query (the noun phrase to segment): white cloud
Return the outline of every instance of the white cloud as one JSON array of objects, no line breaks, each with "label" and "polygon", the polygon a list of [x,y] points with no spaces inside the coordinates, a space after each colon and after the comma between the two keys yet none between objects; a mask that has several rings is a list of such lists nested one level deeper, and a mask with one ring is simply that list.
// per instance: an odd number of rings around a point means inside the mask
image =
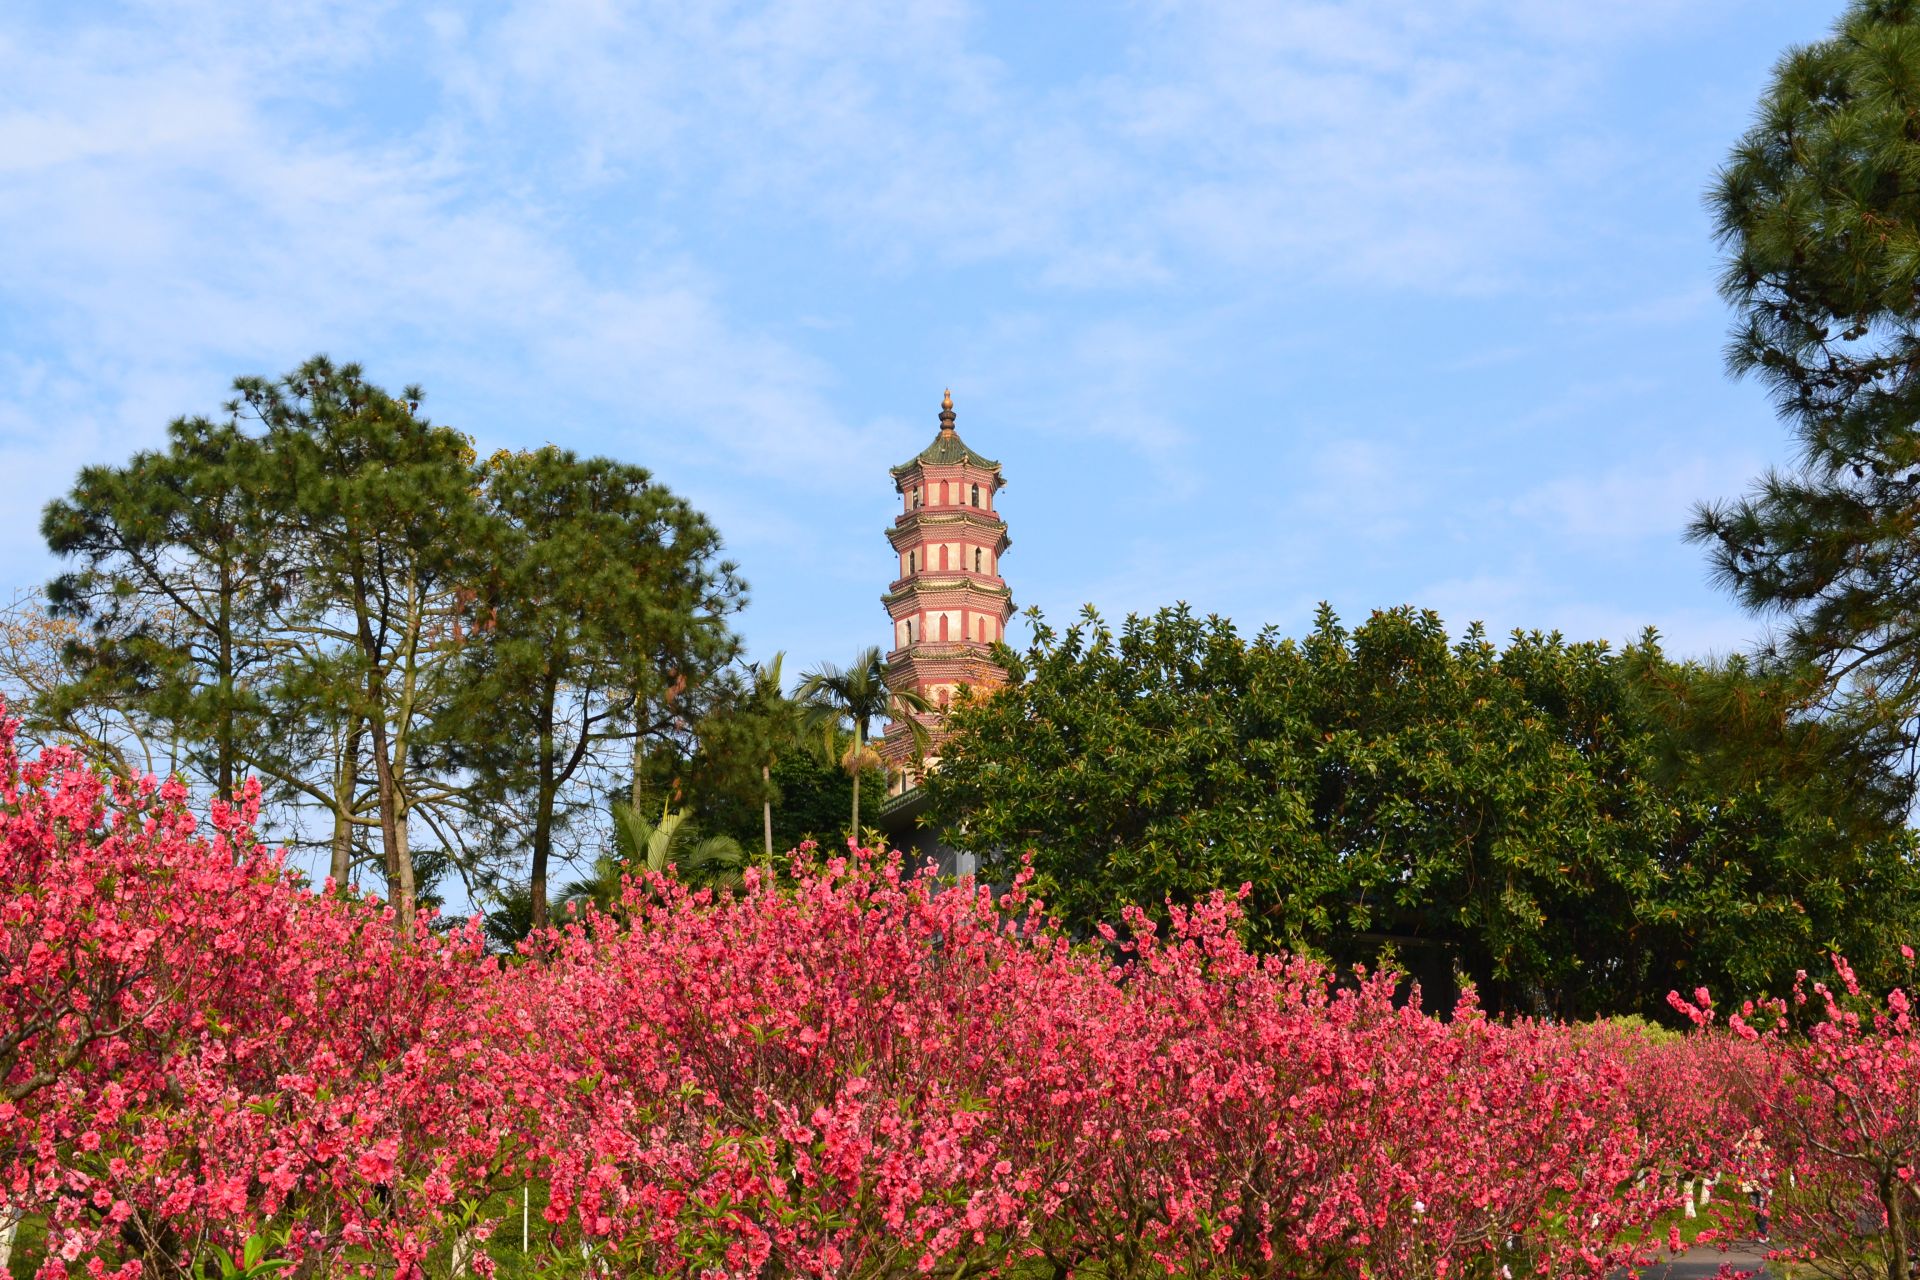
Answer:
[{"label": "white cloud", "polygon": [[1584,99],[1620,41],[1702,19],[1702,7],[1663,3],[1610,4],[1605,14],[1542,16],[1536,4],[1459,0],[1431,3],[1145,5],[1111,64],[1083,66],[1060,83],[1026,83],[988,47],[970,7],[941,0],[736,7],[720,22],[709,7],[524,0],[492,23],[442,18],[436,64],[443,83],[489,128],[558,115],[553,172],[587,184],[640,167],[667,191],[695,190],[793,222],[821,221],[884,261],[1028,259],[1046,284],[1091,288],[1166,283],[1178,262],[1452,292],[1489,288],[1582,230],[1556,199],[1570,186],[1597,189],[1629,159],[1601,141]]}]

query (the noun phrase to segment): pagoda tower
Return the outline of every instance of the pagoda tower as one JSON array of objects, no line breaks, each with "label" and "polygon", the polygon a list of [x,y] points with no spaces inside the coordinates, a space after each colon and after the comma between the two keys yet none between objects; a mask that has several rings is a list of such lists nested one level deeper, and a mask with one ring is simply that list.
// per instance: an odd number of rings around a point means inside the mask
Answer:
[{"label": "pagoda tower", "polygon": [[976,454],[958,437],[950,391],[944,395],[935,439],[914,458],[890,469],[903,506],[887,536],[898,558],[899,575],[883,598],[894,631],[887,664],[893,687],[917,692],[935,706],[932,713],[914,714],[931,738],[920,760],[908,725],[899,719],[890,724],[878,749],[890,768],[893,795],[917,787],[921,769],[935,766],[944,732],[944,710],[964,684],[981,690],[1003,684],[1006,672],[991,661],[990,646],[1002,639],[1015,607],[999,570],[1000,559],[1010,544],[1005,524],[996,513],[996,498],[1005,483],[999,462]]}]

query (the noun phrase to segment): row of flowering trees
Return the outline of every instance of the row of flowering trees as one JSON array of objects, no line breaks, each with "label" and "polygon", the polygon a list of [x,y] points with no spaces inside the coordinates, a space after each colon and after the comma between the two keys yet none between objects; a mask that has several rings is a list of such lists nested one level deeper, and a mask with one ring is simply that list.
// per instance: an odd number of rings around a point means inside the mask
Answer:
[{"label": "row of flowering trees", "polygon": [[[1235,899],[1220,895],[1158,929],[1139,915],[1091,946],[1062,936],[1026,892],[944,891],[867,854],[796,865],[793,877],[716,898],[660,877],[630,885],[621,906],[538,937],[510,962],[487,955],[473,931],[405,930],[381,903],[302,888],[251,835],[252,790],[197,822],[178,786],[116,781],[63,749],[23,762],[0,727],[0,1219],[36,1223],[35,1275],[486,1275],[519,1246],[520,1193],[540,1189],[529,1245],[540,1273],[633,1276],[1598,1276],[1659,1247],[1681,1176],[1731,1153],[1757,1117],[1783,1134],[1778,1157],[1856,1218],[1863,1205],[1890,1205],[1900,1226],[1913,1164],[1860,1166],[1840,1137],[1889,1149],[1919,1132],[1906,1010],[1859,1022],[1837,996],[1810,1040],[1779,1029],[1661,1039],[1614,1029],[1488,1020],[1467,1001],[1444,1021],[1396,999],[1392,975],[1350,977],[1240,947]],[[1890,1104],[1871,1135],[1846,1127],[1870,1097]],[[1858,1240],[1815,1241],[1835,1257]]]}]

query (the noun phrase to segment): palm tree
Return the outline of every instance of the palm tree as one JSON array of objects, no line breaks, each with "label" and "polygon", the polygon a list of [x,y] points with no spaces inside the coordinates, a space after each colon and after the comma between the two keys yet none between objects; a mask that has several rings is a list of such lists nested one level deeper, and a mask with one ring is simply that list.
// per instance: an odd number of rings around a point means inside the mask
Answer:
[{"label": "palm tree", "polygon": [[737,881],[737,868],[745,857],[739,843],[727,835],[700,838],[687,810],[669,812],[664,806],[659,823],[651,823],[626,801],[613,802],[615,849],[596,858],[586,876],[563,887],[560,903],[578,908],[591,904],[612,915],[619,906],[623,876],[638,871],[663,873],[673,865],[684,882],[701,878],[717,885]]},{"label": "palm tree", "polygon": [[852,776],[852,830],[857,838],[860,828],[860,802],[861,772],[880,761],[869,745],[871,722],[884,715],[906,722],[917,744],[926,741],[926,731],[910,713],[931,711],[933,705],[913,690],[892,688],[878,647],[870,647],[857,655],[853,664],[844,670],[829,663],[805,675],[797,696],[805,706],[809,728],[832,730],[845,721],[852,722],[853,744],[841,762]]},{"label": "palm tree", "polygon": [[491,887],[494,906],[483,915],[484,933],[498,950],[511,954],[532,931],[532,899],[530,885],[508,883]]},{"label": "palm tree", "polygon": [[751,698],[763,786],[763,815],[764,853],[770,867],[774,856],[771,810],[771,767],[784,752],[806,733],[805,708],[784,694],[782,672],[785,653],[780,651],[766,664],[752,666],[753,685]]}]

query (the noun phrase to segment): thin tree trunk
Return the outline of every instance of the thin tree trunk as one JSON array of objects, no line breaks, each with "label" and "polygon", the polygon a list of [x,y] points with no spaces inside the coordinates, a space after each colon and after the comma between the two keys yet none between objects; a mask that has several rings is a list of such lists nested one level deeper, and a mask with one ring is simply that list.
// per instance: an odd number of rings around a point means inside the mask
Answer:
[{"label": "thin tree trunk", "polygon": [[399,854],[400,840],[396,815],[397,793],[389,758],[384,716],[376,715],[370,723],[376,778],[377,799],[382,845],[383,864],[386,876],[389,900],[404,913],[404,923],[410,924],[411,904],[403,904]]},{"label": "thin tree trunk", "polygon": [[763,761],[762,769],[763,791],[763,823],[765,856],[770,870],[772,867],[774,855],[771,815],[770,766]]},{"label": "thin tree trunk", "polygon": [[5,1203],[0,1201],[0,1276],[8,1276],[11,1255],[17,1235],[21,1218],[21,1214]]},{"label": "thin tree trunk", "polygon": [[549,924],[550,910],[548,890],[550,833],[542,829],[545,824],[544,814],[536,817],[529,883],[530,914],[531,927],[536,930],[544,928]]},{"label": "thin tree trunk", "polygon": [[387,741],[383,721],[377,717],[372,723],[372,734],[378,790],[383,853],[390,902],[396,907],[403,932],[411,933],[416,911],[414,870],[408,845],[407,816],[402,807],[403,801],[387,753]]},{"label": "thin tree trunk", "polygon": [[336,800],[330,851],[329,878],[336,892],[346,889],[351,871],[352,825],[344,803]]},{"label": "thin tree trunk", "polygon": [[234,771],[235,733],[233,706],[234,689],[231,602],[232,590],[230,565],[223,560],[220,571],[219,624],[219,680],[221,695],[218,762],[217,766],[219,794],[222,800],[232,799],[235,783]]},{"label": "thin tree trunk", "polygon": [[355,608],[357,636],[362,657],[367,661],[366,684],[370,713],[367,721],[372,742],[383,861],[388,883],[388,897],[398,910],[402,929],[410,933],[413,925],[412,868],[405,850],[398,809],[400,799],[389,752],[386,718],[387,706],[381,673],[380,648],[373,635],[363,580],[355,576]]},{"label": "thin tree trunk", "polygon": [[541,727],[538,749],[539,786],[536,794],[529,891],[530,895],[532,927],[536,930],[544,928],[549,924],[548,877],[552,839],[552,813],[555,792],[553,714],[557,691],[552,680],[543,687],[540,707]]},{"label": "thin tree trunk", "polygon": [[636,814],[641,812],[643,799],[642,774],[644,739],[642,728],[642,711],[644,703],[644,694],[637,689],[634,694],[634,738],[631,756],[632,777],[630,789],[630,803]]},{"label": "thin tree trunk", "polygon": [[1905,1184],[1890,1177],[1882,1177],[1879,1187],[1881,1198],[1887,1212],[1889,1244],[1888,1265],[1889,1280],[1910,1280],[1908,1229],[1904,1209]]}]

